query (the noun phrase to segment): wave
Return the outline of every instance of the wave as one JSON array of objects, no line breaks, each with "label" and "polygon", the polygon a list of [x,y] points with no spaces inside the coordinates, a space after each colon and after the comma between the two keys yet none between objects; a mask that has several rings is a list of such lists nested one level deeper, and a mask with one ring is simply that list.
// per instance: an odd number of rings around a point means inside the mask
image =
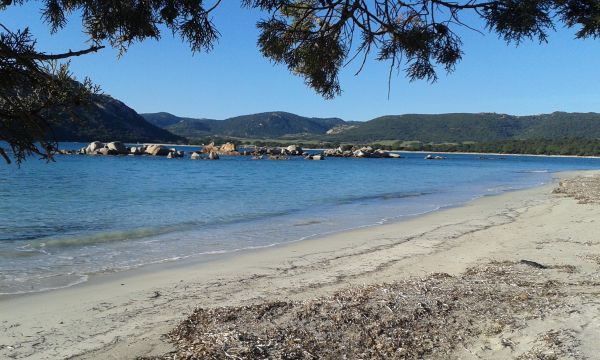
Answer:
[{"label": "wave", "polygon": [[433,194],[435,192],[390,192],[392,193],[387,193],[371,195],[357,196],[353,196],[344,198],[337,201],[338,204],[346,204],[350,203],[363,201],[382,200],[388,200],[408,198],[424,196]]},{"label": "wave", "polygon": [[265,218],[282,216],[291,214],[302,209],[292,209],[284,211],[270,212],[255,214],[246,214],[226,219],[216,219],[211,221],[203,220],[189,221],[173,224],[161,226],[141,228],[82,234],[75,234],[67,236],[38,238],[33,240],[28,240],[26,244],[19,248],[23,250],[36,250],[44,252],[54,248],[89,246],[116,242],[149,238],[175,233],[196,230],[202,228],[206,228],[247,222]]},{"label": "wave", "polygon": [[550,171],[546,169],[541,169],[543,170],[521,170],[513,171],[516,173],[549,173]]},{"label": "wave", "polygon": [[[83,231],[74,234],[61,236],[29,237],[7,240],[11,241],[22,241],[27,242],[18,249],[28,251],[35,250],[46,253],[54,249],[72,247],[91,246],[109,243],[158,237],[164,235],[220,226],[235,224],[288,215],[307,210],[302,208],[293,208],[288,210],[247,214],[242,214],[226,219],[198,220],[182,222],[168,225],[120,230],[87,232]],[[417,197],[432,194],[432,192],[396,192],[362,196],[353,196],[335,200],[334,205],[342,205],[365,201],[399,199]],[[306,226],[314,223],[295,223],[294,226]],[[93,231],[97,229],[86,229]]]}]

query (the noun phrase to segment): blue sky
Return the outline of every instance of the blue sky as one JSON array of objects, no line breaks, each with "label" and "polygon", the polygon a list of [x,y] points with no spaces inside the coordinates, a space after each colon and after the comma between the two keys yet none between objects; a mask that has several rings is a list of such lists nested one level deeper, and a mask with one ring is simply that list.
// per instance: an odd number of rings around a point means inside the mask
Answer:
[{"label": "blue sky", "polygon": [[[140,113],[164,111],[183,116],[221,119],[242,114],[280,110],[307,116],[340,117],[346,120],[368,120],[380,115],[414,113],[477,112],[497,112],[521,115],[559,111],[600,112],[600,72],[597,67],[600,56],[600,40],[574,40],[574,31],[561,28],[550,34],[549,43],[525,42],[518,47],[508,45],[493,34],[482,35],[468,30],[463,31],[464,54],[455,71],[447,76],[442,72],[438,81],[432,84],[424,81],[410,82],[402,74],[393,75],[391,93],[388,100],[387,86],[388,64],[371,61],[360,75],[354,76],[358,64],[352,64],[343,71],[341,78],[343,94],[333,100],[325,100],[304,85],[303,80],[289,73],[285,66],[275,65],[261,55],[256,47],[257,31],[254,26],[261,13],[239,8],[237,1],[226,1],[213,18],[222,36],[212,52],[192,55],[188,46],[167,32],[159,42],[151,40],[133,45],[124,56],[119,58],[117,52],[111,49],[73,59],[70,67],[78,78],[88,76],[108,94],[122,101]],[[77,50],[86,47],[79,18],[74,17],[66,28],[53,35],[41,21],[39,8],[34,3],[0,12],[0,22],[12,29],[28,26],[37,38],[39,48],[48,52],[61,52],[68,49]]]}]

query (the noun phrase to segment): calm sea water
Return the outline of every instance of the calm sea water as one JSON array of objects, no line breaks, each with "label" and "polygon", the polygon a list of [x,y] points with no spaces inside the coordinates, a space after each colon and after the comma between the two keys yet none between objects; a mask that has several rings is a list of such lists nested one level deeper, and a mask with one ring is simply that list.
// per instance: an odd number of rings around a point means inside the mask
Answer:
[{"label": "calm sea water", "polygon": [[[588,159],[528,157],[490,157],[496,160],[481,160],[478,155],[448,155],[445,161],[425,161],[422,154],[405,154],[405,159],[347,159],[329,158],[324,161],[306,161],[300,158],[284,161],[254,161],[247,157],[224,157],[218,161],[198,161],[152,157],[106,157],[60,156],[54,164],[30,158],[19,168],[0,165],[0,294],[23,293],[64,287],[85,281],[92,274],[124,270],[149,264],[194,256],[208,260],[224,253],[294,241],[342,230],[394,221],[463,203],[477,197],[538,185],[549,181],[553,171],[600,168],[600,159]],[[79,148],[85,144],[64,144],[63,148]]]}]

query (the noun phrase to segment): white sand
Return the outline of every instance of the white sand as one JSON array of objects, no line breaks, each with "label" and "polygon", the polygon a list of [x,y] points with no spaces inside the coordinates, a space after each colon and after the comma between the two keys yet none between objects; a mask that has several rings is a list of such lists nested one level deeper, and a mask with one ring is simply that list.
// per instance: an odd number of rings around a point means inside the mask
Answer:
[{"label": "white sand", "polygon": [[[350,285],[389,281],[434,272],[460,273],[470,266],[494,260],[514,260],[527,259],[543,263],[575,265],[578,271],[563,276],[599,282],[600,258],[600,204],[579,204],[573,199],[550,194],[555,185],[546,186],[479,199],[461,207],[437,212],[402,222],[350,231],[316,239],[250,252],[211,262],[199,264],[192,261],[148,267],[133,271],[94,277],[87,283],[66,289],[37,294],[0,298],[0,358],[20,358],[49,359],[70,357],[116,359],[164,353],[172,348],[163,336],[196,307],[239,305],[270,299],[302,299],[325,294]],[[546,321],[533,320],[520,334],[512,334],[511,341],[519,345],[511,349],[501,345],[493,338],[476,339],[471,347],[458,355],[463,358],[513,358],[530,347],[537,335],[557,327],[577,330],[582,355],[600,354],[600,299],[598,295],[598,300],[579,304],[578,311],[568,318],[551,318]]]}]

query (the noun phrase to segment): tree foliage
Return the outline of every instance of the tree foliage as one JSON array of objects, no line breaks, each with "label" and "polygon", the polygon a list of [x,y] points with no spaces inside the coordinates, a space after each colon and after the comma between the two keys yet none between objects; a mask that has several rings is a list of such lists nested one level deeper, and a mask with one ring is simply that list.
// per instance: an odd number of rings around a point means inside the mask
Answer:
[{"label": "tree foliage", "polygon": [[[577,38],[600,37],[600,2],[596,0],[274,0],[240,0],[241,7],[260,9],[266,15],[257,25],[260,31],[258,45],[264,55],[276,63],[284,64],[291,72],[304,78],[307,85],[326,98],[331,98],[342,93],[338,73],[349,62],[360,61],[359,72],[371,57],[389,63],[391,70],[404,70],[409,79],[436,81],[439,69],[451,72],[463,55],[459,28],[472,28],[462,20],[468,16],[480,18],[487,29],[508,42],[518,43],[526,39],[546,41],[548,32],[560,24],[577,28]],[[52,144],[47,119],[55,107],[67,107],[88,97],[94,90],[88,81],[82,86],[71,81],[67,66],[55,62],[96,51],[107,45],[119,49],[122,55],[131,44],[150,38],[159,40],[164,30],[179,36],[190,45],[192,52],[211,50],[220,36],[211,19],[213,12],[221,4],[221,0],[138,0],[134,1],[44,0],[40,2],[44,19],[52,32],[64,27],[69,20],[80,15],[84,31],[93,45],[84,50],[59,54],[45,54],[35,50],[35,42],[27,29],[8,29],[2,25],[0,32],[0,140],[8,143],[19,161],[28,153],[48,154]],[[0,10],[21,5],[28,0],[0,0]],[[9,159],[1,149],[0,154]]]}]

